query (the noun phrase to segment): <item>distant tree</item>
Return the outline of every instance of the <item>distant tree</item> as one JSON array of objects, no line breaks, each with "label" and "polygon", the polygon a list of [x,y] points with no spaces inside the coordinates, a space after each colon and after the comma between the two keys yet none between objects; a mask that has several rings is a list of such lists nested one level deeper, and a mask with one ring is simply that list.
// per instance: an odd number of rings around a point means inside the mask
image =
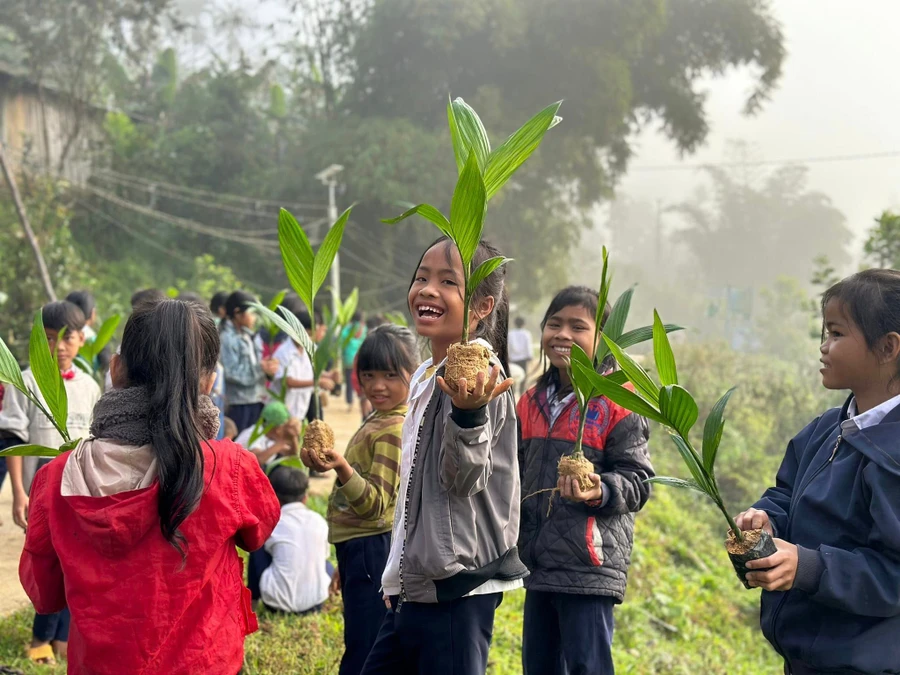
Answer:
[{"label": "distant tree", "polygon": [[807,168],[800,166],[786,166],[751,180],[741,168],[708,167],[705,172],[711,183],[711,190],[700,189],[693,200],[678,205],[674,210],[682,215],[690,227],[679,235],[691,250],[711,285],[719,287],[762,288],[784,275],[800,279],[811,279],[815,271],[813,260],[818,256],[824,256],[839,268],[850,262],[846,247],[852,237],[843,215],[824,194],[807,189]]},{"label": "distant tree", "polygon": [[875,221],[875,225],[870,231],[864,246],[864,252],[867,260],[881,268],[887,268],[900,269],[900,214],[895,214],[889,211],[884,211]]}]

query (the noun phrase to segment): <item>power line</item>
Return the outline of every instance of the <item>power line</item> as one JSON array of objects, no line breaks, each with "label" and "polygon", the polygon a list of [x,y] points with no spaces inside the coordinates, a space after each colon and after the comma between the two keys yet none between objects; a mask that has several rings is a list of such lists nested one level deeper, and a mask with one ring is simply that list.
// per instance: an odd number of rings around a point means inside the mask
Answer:
[{"label": "power line", "polygon": [[92,173],[111,175],[148,185],[155,185],[173,191],[240,202],[253,206],[271,206],[276,208],[289,207],[299,210],[327,210],[327,205],[314,203],[291,202],[279,200],[260,199],[234,194],[181,186],[166,182],[114,171],[107,169],[95,169]]},{"label": "power line", "polygon": [[900,157],[900,151],[889,151],[858,154],[822,156],[805,157],[790,159],[697,163],[689,163],[661,165],[636,165],[629,167],[627,171],[668,171],[695,170],[707,168],[736,168],[750,166],[768,166],[798,164],[809,164],[873,160]]},{"label": "power line", "polygon": [[129,201],[90,185],[83,185],[82,189],[108,202],[183,229],[208,236],[253,246],[263,250],[273,251],[278,249],[278,243],[274,241],[256,238],[232,231],[214,227],[152,209]]},{"label": "power line", "polygon": [[87,201],[77,200],[78,204],[92,213],[98,216],[110,224],[124,231],[139,240],[162,252],[177,258],[185,262],[193,263],[193,261],[190,257],[180,252],[167,247],[145,234],[138,233],[123,222],[118,221],[102,211],[92,206]]}]

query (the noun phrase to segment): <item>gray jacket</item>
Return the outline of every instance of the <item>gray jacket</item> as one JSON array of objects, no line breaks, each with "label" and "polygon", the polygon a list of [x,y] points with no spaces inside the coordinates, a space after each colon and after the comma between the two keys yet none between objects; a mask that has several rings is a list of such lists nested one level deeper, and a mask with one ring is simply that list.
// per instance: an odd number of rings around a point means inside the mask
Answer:
[{"label": "gray jacket", "polygon": [[527,575],[527,570],[519,559],[516,547],[519,525],[520,501],[520,481],[517,453],[517,428],[514,397],[510,391],[480,410],[466,411],[453,407],[450,398],[436,387],[419,429],[408,488],[405,496],[406,538],[400,562],[401,597],[403,601],[435,603],[462,597],[489,580],[517,580]]}]

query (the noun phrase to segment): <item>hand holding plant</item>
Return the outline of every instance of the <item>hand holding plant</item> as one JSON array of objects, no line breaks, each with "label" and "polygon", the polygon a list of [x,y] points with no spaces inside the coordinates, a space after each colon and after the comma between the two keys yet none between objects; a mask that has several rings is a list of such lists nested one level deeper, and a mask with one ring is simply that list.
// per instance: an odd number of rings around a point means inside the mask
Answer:
[{"label": "hand holding plant", "polygon": [[456,383],[456,387],[451,387],[443,377],[438,377],[437,381],[442,390],[451,398],[453,405],[457,408],[465,410],[475,410],[485,407],[493,400],[501,396],[513,386],[514,382],[511,378],[507,378],[503,381],[498,383],[501,372],[500,366],[494,366],[488,380],[485,372],[478,372],[475,378],[474,386],[469,386],[465,378],[460,378]]},{"label": "hand holding plant", "polygon": [[577,502],[598,501],[602,499],[603,495],[603,489],[600,475],[596,473],[590,473],[586,477],[590,483],[590,487],[583,489],[580,477],[566,476],[560,476],[557,485],[561,497],[570,501]]},{"label": "hand holding plant", "polygon": [[[678,384],[677,368],[666,329],[655,311],[652,332],[655,362],[660,384],[656,383],[644,369],[607,335],[602,336],[609,350],[614,355],[626,378],[633,385],[633,391],[595,373],[590,363],[577,357],[573,348],[573,370],[591,382],[596,389],[613,401],[625,408],[659,423],[668,429],[670,436],[691,474],[691,479],[652,477],[648,482],[697,491],[713,502],[728,523],[729,529],[726,547],[740,579],[749,589],[747,561],[768,557],[777,551],[769,532],[762,529],[743,531],[734,521],[724,504],[715,474],[715,463],[724,428],[724,416],[725,408],[734,390],[727,391],[711,410],[705,424],[703,435],[702,452],[697,452],[690,439],[690,432],[699,417],[699,410],[696,402],[689,392]],[[754,513],[742,518],[742,524],[762,523],[762,517]]]}]

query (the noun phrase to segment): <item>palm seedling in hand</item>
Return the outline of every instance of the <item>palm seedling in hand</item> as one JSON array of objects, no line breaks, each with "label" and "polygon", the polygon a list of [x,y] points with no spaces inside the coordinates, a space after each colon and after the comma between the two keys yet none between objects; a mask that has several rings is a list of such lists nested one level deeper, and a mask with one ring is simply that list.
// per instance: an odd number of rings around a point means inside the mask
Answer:
[{"label": "palm seedling in hand", "polygon": [[[611,280],[608,250],[604,247],[602,251],[602,270],[595,321],[595,335],[592,358],[576,344],[572,345],[569,369],[569,376],[578,406],[579,423],[575,447],[572,454],[561,457],[558,464],[558,472],[560,477],[573,477],[577,479],[581,490],[589,490],[592,486],[590,475],[595,473],[595,466],[583,454],[583,440],[588,410],[591,400],[606,393],[593,384],[598,378],[612,385],[623,384],[626,380],[625,373],[618,371],[607,373],[598,372],[611,353],[608,343],[616,344],[621,349],[650,340],[653,335],[653,328],[648,326],[625,332],[625,327],[630,309],[634,288],[628,288],[615,302],[605,323],[603,319],[609,297]],[[665,332],[680,330],[681,326],[666,325]],[[591,377],[586,376],[584,371],[590,371]]]},{"label": "palm seedling in hand", "polygon": [[461,258],[464,277],[463,300],[463,322],[461,342],[449,347],[445,378],[449,386],[455,390],[460,379],[465,379],[469,390],[474,390],[477,374],[489,370],[489,353],[483,346],[469,343],[469,320],[471,300],[479,284],[511,259],[499,256],[484,261],[473,270],[472,263],[482,235],[488,202],[538,147],[545,133],[560,121],[556,114],[561,102],[549,106],[536,115],[493,151],[485,129],[476,112],[460,98],[448,103],[448,119],[459,176],[452,198],[449,219],[437,208],[428,204],[419,204],[397,217],[382,222],[393,224],[417,214],[432,222],[455,246]]},{"label": "palm seedling in hand", "polygon": [[[286,209],[281,209],[278,223],[279,245],[286,274],[292,287],[306,307],[311,318],[315,316],[314,302],[317,294],[327,277],[340,246],[351,208],[346,210],[330,228],[318,250],[314,252],[307,236],[295,218]],[[294,314],[281,305],[275,310],[257,303],[254,307],[260,315],[302,346],[309,356],[313,366],[314,392],[311,403],[318,414],[319,400],[319,379],[329,363],[336,355],[337,340],[329,341],[317,345]],[[304,436],[303,448],[325,460],[327,451],[334,447],[334,434],[332,429],[315,414],[316,419],[307,426]]]},{"label": "palm seedling in hand", "polygon": [[[71,439],[67,430],[68,402],[64,381],[60,372],[56,356],[50,349],[43,323],[42,310],[37,310],[29,341],[29,357],[31,370],[40,392],[33,391],[26,386],[19,366],[6,344],[0,338],[0,382],[12,386],[20,391],[54,426],[63,440],[63,444],[58,448],[52,448],[31,444],[15,446],[0,452],[0,456],[37,456],[50,457],[58,455],[75,447],[81,439]],[[57,340],[63,340],[62,331]]]},{"label": "palm seedling in hand", "polygon": [[606,346],[615,357],[625,378],[634,386],[632,390],[611,379],[599,376],[588,363],[573,356],[573,371],[607,397],[623,407],[657,422],[666,427],[692,478],[652,477],[648,482],[697,491],[713,502],[728,524],[729,529],[726,547],[740,579],[747,588],[745,563],[752,559],[764,558],[777,552],[774,543],[769,534],[761,530],[741,533],[724,504],[715,474],[715,463],[724,428],[724,414],[726,406],[734,390],[727,391],[713,407],[705,422],[701,451],[696,450],[690,438],[690,431],[699,418],[699,407],[692,395],[678,384],[678,375],[673,352],[664,325],[655,311],[652,332],[655,364],[660,384],[656,383],[642,367],[624,351],[624,346],[607,335],[603,336]]}]

